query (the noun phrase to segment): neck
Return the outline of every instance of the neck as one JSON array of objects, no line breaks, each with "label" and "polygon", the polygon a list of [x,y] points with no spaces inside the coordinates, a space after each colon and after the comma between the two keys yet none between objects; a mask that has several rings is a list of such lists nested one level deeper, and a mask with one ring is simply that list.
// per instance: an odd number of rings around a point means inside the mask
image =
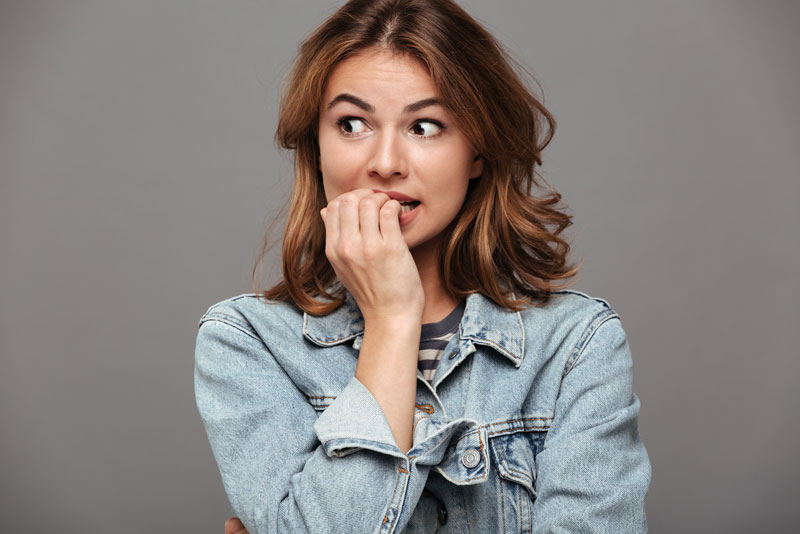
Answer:
[{"label": "neck", "polygon": [[445,290],[438,263],[438,244],[429,242],[414,248],[411,252],[417,266],[425,296],[425,306],[422,318],[422,324],[437,322],[446,317],[458,305],[458,300],[449,295]]}]

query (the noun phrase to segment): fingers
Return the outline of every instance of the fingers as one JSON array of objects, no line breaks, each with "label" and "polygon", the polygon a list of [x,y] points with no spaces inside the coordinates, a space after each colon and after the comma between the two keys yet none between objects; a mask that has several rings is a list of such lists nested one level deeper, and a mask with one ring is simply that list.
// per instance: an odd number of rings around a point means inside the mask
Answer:
[{"label": "fingers", "polygon": [[361,198],[372,193],[372,191],[365,189],[357,189],[341,195],[330,201],[326,208],[323,217],[326,228],[326,243],[335,246],[339,241],[343,232],[358,232],[359,223],[358,220],[358,205]]},{"label": "fingers", "polygon": [[356,190],[349,193],[342,195],[338,200],[339,233],[340,237],[345,236],[356,236],[359,232],[360,227],[359,216],[359,204],[366,195],[362,190]]},{"label": "fingers", "polygon": [[232,517],[227,519],[225,523],[225,534],[248,534],[248,532],[240,520],[236,517]]},{"label": "fingers", "polygon": [[389,202],[396,204],[396,217],[399,216],[400,209],[398,201],[391,201],[385,193],[377,193],[367,189],[356,189],[333,199],[321,212],[326,229],[326,242],[336,247],[341,239],[360,239],[367,243],[376,244],[381,237],[379,212],[382,206]]},{"label": "fingers", "polygon": [[400,203],[396,200],[389,200],[380,208],[380,232],[384,240],[403,240],[402,233],[399,222],[399,218],[402,208]]},{"label": "fingers", "polygon": [[379,213],[381,209],[391,199],[384,193],[375,193],[362,199],[359,205],[359,216],[361,223],[361,231],[364,244],[368,247],[374,247],[379,245],[382,238],[379,226]]}]

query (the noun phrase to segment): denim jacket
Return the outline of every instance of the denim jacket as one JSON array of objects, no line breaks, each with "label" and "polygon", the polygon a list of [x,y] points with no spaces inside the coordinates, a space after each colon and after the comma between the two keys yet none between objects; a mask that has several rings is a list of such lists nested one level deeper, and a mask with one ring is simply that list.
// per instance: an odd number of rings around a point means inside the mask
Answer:
[{"label": "denim jacket", "polygon": [[518,312],[508,312],[480,294],[469,295],[459,329],[446,348],[431,384],[418,374],[412,448],[405,454],[398,448],[382,408],[367,388],[354,376],[364,326],[362,316],[350,294],[343,305],[327,316],[310,316],[290,304],[267,302],[250,293],[216,303],[201,318],[196,342],[195,396],[232,509],[252,534],[271,533],[357,534],[368,533],[646,533],[645,500],[651,476],[650,460],[636,428],[640,402],[632,390],[632,359],[619,316],[605,301],[572,290],[560,290],[545,305]]}]

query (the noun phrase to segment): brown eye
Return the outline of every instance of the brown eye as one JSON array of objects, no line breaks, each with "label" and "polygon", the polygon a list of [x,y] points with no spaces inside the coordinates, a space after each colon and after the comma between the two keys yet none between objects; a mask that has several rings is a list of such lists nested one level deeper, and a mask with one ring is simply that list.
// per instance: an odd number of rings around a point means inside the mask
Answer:
[{"label": "brown eye", "polygon": [[363,120],[353,117],[345,117],[338,120],[337,123],[340,130],[344,135],[357,135],[363,133],[367,129]]},{"label": "brown eye", "polygon": [[441,132],[444,128],[443,124],[439,123],[438,121],[428,120],[420,120],[415,123],[411,129],[414,134],[423,137],[431,137],[436,135]]}]

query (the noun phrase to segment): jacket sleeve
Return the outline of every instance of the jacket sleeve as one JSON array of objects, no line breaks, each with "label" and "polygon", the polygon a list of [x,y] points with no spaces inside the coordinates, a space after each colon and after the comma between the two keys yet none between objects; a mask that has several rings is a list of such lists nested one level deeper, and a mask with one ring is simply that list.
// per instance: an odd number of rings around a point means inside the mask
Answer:
[{"label": "jacket sleeve", "polygon": [[404,508],[417,506],[430,467],[413,465],[396,444],[388,422],[378,402],[365,386],[354,377],[319,417],[308,399],[295,385],[258,336],[231,317],[207,314],[200,322],[195,351],[195,391],[197,404],[232,508],[251,534],[276,533],[383,533],[402,532],[410,515]]},{"label": "jacket sleeve", "polygon": [[547,434],[544,446],[536,458],[536,499],[533,511],[533,531],[540,533],[646,533],[645,500],[651,477],[651,466],[637,427],[640,402],[632,390],[632,361],[627,341],[618,316],[611,314],[594,321],[578,344],[566,365],[551,427]]}]

